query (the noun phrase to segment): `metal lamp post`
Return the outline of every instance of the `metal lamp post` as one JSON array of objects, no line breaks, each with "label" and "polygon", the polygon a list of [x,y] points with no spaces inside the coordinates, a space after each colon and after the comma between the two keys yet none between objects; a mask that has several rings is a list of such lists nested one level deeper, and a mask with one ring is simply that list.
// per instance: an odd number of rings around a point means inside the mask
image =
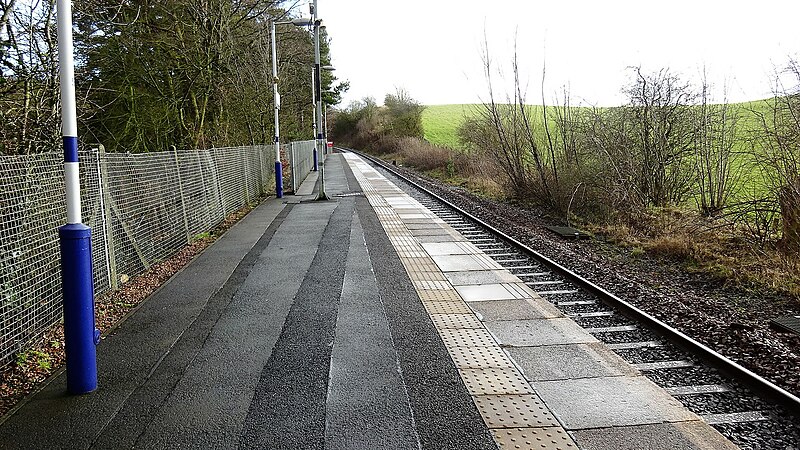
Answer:
[{"label": "metal lamp post", "polygon": [[[314,76],[314,97],[316,101],[315,112],[316,110],[316,116],[315,120],[316,126],[315,159],[322,155],[324,150],[321,146],[323,145],[322,120],[321,78],[320,33],[320,27],[323,22],[319,19],[318,8],[318,0],[313,0],[313,7],[312,16],[314,28],[314,47],[315,53]],[[319,174],[320,186],[318,196],[318,200],[323,200],[327,199],[324,187],[324,158],[319,166]]]},{"label": "metal lamp post", "polygon": [[296,26],[307,26],[311,25],[311,19],[302,18],[290,21],[278,22],[271,21],[270,31],[271,35],[272,65],[273,90],[274,106],[274,135],[275,157],[275,172],[276,194],[276,198],[283,198],[283,193],[282,165],[280,157],[280,142],[279,121],[280,99],[278,88],[277,59],[276,25],[285,24],[292,24]]},{"label": "metal lamp post", "polygon": [[[327,155],[328,151],[328,140],[327,107],[327,103],[323,102],[322,105],[323,106],[322,115],[323,115],[322,120],[323,127],[322,129],[324,150],[323,151],[324,155]],[[321,66],[321,70],[328,71],[335,71],[336,69],[331,65]],[[325,91],[325,93],[329,93],[332,91]]]},{"label": "metal lamp post", "polygon": [[84,394],[94,391],[97,387],[96,347],[101,334],[95,327],[91,245],[91,229],[82,223],[80,197],[77,126],[74,73],[72,25],[70,0],[57,0],[57,27],[59,58],[59,74],[61,95],[67,223],[58,229],[61,258],[67,389],[70,394]]}]

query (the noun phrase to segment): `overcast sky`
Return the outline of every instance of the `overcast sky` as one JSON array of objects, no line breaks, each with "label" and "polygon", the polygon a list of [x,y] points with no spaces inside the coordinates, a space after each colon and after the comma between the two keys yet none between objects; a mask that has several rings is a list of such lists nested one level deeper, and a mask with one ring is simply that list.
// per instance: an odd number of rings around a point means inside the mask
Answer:
[{"label": "overcast sky", "polygon": [[[726,82],[730,101],[761,99],[770,94],[770,73],[800,53],[800,32],[798,28],[800,0],[763,0],[758,2],[703,0],[649,0],[569,1],[499,0],[479,1],[457,0],[319,0],[319,13],[329,30],[335,75],[352,83],[344,104],[370,95],[381,103],[384,96],[402,86],[416,99],[425,104],[474,103],[486,95],[480,55],[485,32],[493,59],[508,68],[516,35],[523,82],[528,84],[528,103],[540,103],[541,65],[546,61],[546,90],[549,103],[558,89],[568,83],[573,97],[589,104],[605,106],[622,103],[621,87],[630,79],[630,66],[641,66],[649,72],[666,66],[688,80],[698,81],[704,66],[720,97]],[[307,16],[306,5],[298,10]]]}]

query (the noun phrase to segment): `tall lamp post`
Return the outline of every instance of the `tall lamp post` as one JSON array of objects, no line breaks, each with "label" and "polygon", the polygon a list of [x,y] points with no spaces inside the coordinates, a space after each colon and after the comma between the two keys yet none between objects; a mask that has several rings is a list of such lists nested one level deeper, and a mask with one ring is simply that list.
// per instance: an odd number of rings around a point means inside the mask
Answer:
[{"label": "tall lamp post", "polygon": [[67,223],[58,229],[60,246],[67,383],[67,389],[70,394],[84,394],[94,391],[97,387],[96,346],[101,335],[95,327],[91,245],[91,229],[82,223],[80,197],[80,187],[73,51],[71,0],[57,0],[57,28],[59,59],[59,72],[61,99]]},{"label": "tall lamp post", "polygon": [[276,25],[287,24],[291,24],[297,26],[307,26],[311,25],[311,19],[303,18],[280,22],[271,21],[270,29],[271,37],[272,63],[273,92],[274,104],[274,135],[275,157],[275,172],[276,194],[276,198],[283,198],[282,164],[280,157],[280,142],[279,121],[280,99],[278,88],[277,59]]},{"label": "tall lamp post", "polygon": [[[319,18],[318,9],[318,0],[314,0],[313,5],[312,16],[314,28],[314,47],[315,53],[314,76],[314,96],[316,103],[315,112],[316,110],[316,116],[315,120],[316,126],[315,159],[323,155],[324,148],[322,147],[323,143],[322,120],[321,76],[320,37],[320,27],[322,22]],[[319,174],[320,186],[318,196],[318,200],[323,200],[327,199],[324,186],[324,159],[319,166]]]}]

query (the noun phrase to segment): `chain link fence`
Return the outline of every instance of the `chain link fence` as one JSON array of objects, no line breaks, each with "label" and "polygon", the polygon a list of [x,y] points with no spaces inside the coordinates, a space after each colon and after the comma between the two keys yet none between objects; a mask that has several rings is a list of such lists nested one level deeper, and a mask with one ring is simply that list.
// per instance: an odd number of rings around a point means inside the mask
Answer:
[{"label": "chain link fence", "polygon": [[[250,146],[204,150],[188,150],[140,154],[105,153],[100,150],[80,151],[83,222],[91,227],[95,294],[118,287],[122,280],[142,273],[153,264],[169,256],[190,242],[196,235],[211,230],[228,215],[264,195],[274,194],[274,146]],[[59,246],[57,228],[65,223],[65,195],[62,154],[54,152],[24,156],[0,156],[0,366],[9,363],[13,356],[62,319],[62,302]],[[289,165],[287,187],[292,187],[307,176],[304,150],[293,154],[294,143],[283,147],[281,156]],[[294,159],[303,167],[293,167]],[[305,149],[304,142],[295,147]]]}]

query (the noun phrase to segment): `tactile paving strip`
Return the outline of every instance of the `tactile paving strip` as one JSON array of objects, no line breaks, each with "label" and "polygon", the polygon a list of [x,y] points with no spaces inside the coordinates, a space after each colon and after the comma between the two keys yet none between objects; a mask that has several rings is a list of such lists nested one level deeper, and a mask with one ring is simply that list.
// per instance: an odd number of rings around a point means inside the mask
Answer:
[{"label": "tactile paving strip", "polygon": [[447,281],[446,277],[442,273],[437,271],[435,272],[414,271],[407,273],[412,281]]},{"label": "tactile paving strip", "polygon": [[483,369],[458,369],[465,384],[472,395],[526,394],[533,394],[534,392],[530,386],[515,368],[487,368]]},{"label": "tactile paving strip", "polygon": [[[418,292],[420,299],[424,302],[455,302],[464,303],[462,299],[455,290],[429,290],[427,291],[422,291]],[[467,309],[468,313],[473,313],[468,307]],[[465,308],[466,304],[464,304]]]},{"label": "tactile paving strip", "polygon": [[498,344],[487,331],[483,329],[443,329],[438,331],[446,347],[456,347],[495,346]]},{"label": "tactile paving strip", "polygon": [[565,450],[578,448],[567,434],[564,429],[557,427],[550,428],[518,428],[496,429],[491,430],[496,442],[501,450],[508,449],[513,449],[528,450],[532,449],[553,450]]},{"label": "tactile paving strip", "polygon": [[457,368],[512,368],[513,364],[504,351],[497,347],[450,347],[448,350]]},{"label": "tactile paving strip", "polygon": [[467,305],[462,302],[440,301],[429,302],[423,301],[423,304],[429,314],[467,314],[472,312]]},{"label": "tactile paving strip", "polygon": [[434,324],[437,329],[454,329],[467,328],[482,329],[483,327],[480,321],[476,318],[474,314],[471,313],[467,314],[430,314]]},{"label": "tactile paving strip", "polygon": [[555,427],[559,426],[555,419],[538,397],[533,395],[487,395],[474,397],[475,403],[481,415],[489,428],[523,428],[532,427],[536,428],[547,427]]},{"label": "tactile paving strip", "polygon": [[453,288],[449,282],[443,280],[441,281],[413,281],[415,288],[419,290],[452,290]]}]

